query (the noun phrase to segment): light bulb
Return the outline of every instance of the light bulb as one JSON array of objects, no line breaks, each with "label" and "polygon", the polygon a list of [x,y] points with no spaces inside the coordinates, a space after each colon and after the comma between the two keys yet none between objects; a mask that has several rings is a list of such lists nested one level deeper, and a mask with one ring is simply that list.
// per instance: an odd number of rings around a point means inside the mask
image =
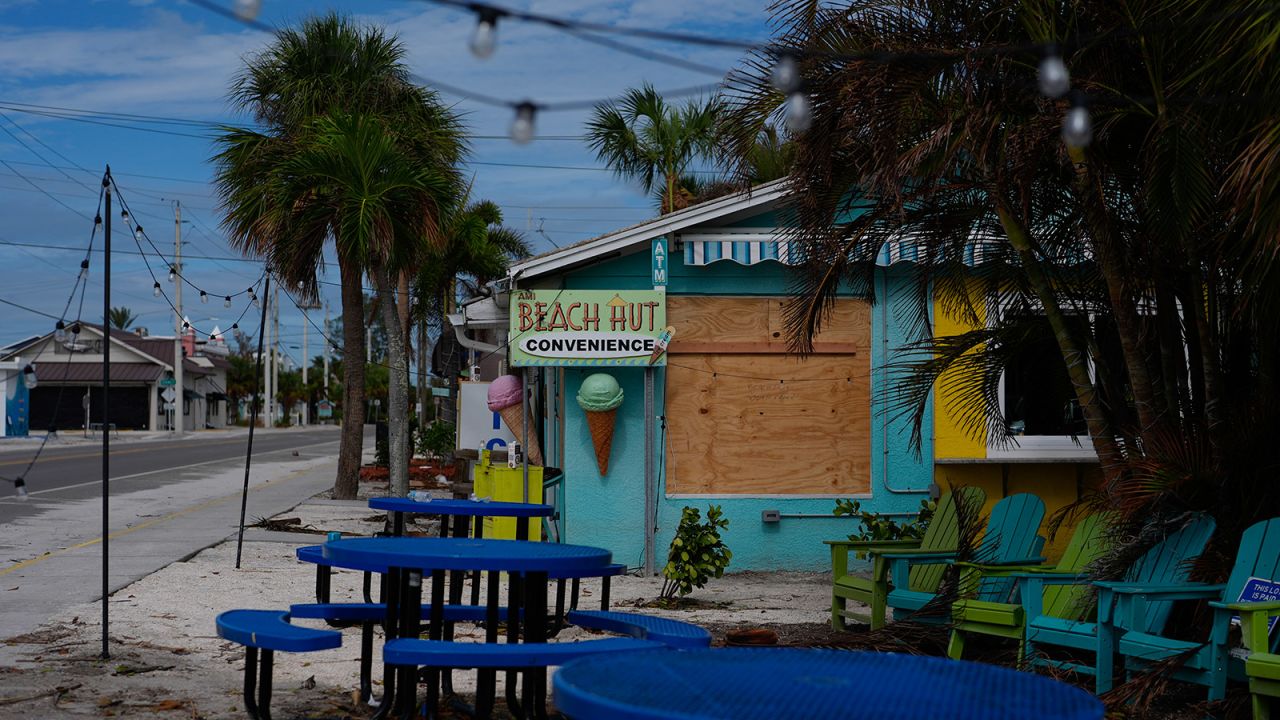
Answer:
[{"label": "light bulb", "polygon": [[810,127],[812,119],[809,98],[803,92],[793,92],[787,97],[785,122],[789,131],[794,134],[802,133]]},{"label": "light bulb", "polygon": [[200,300],[202,304],[208,304],[208,293],[202,290],[200,293]]},{"label": "light bulb", "polygon": [[38,385],[38,379],[34,367],[29,364],[24,367],[23,371],[24,381],[27,388],[32,389],[36,388]]},{"label": "light bulb", "polygon": [[56,341],[60,343],[65,342],[67,337],[66,326],[62,320],[60,320],[56,323],[54,336]]},{"label": "light bulb", "polygon": [[304,281],[301,280],[297,281],[296,286],[298,290],[302,290],[304,287]]},{"label": "light bulb", "polygon": [[235,0],[234,5],[234,11],[237,17],[246,21],[251,21],[256,19],[261,10],[262,0]]},{"label": "light bulb", "polygon": [[230,308],[232,303],[231,295],[230,297],[229,295],[224,297],[224,308]]},{"label": "light bulb", "polygon": [[470,41],[470,49],[473,55],[480,59],[486,59],[493,55],[496,48],[496,33],[497,15],[494,11],[482,8],[479,12],[479,17],[476,29]]},{"label": "light bulb", "polygon": [[532,140],[535,129],[534,125],[536,110],[536,106],[526,101],[516,106],[516,115],[510,129],[511,139],[518,144],[526,144]]},{"label": "light bulb", "polygon": [[168,278],[170,282],[174,282],[177,275],[175,267],[171,265],[168,274]]},{"label": "light bulb", "polygon": [[80,268],[80,279],[87,279],[89,272],[89,261],[87,258],[81,261]]},{"label": "light bulb", "polygon": [[80,326],[77,322],[72,324],[69,328],[71,338],[73,342],[77,340],[80,333]]},{"label": "light bulb", "polygon": [[95,214],[94,222],[95,226],[103,224],[102,223],[102,218],[100,214],[96,215]]},{"label": "light bulb", "polygon": [[144,232],[141,225],[137,225],[134,230],[135,237],[141,240],[144,236]]},{"label": "light bulb", "polygon": [[1054,53],[1045,57],[1040,64],[1038,71],[1038,87],[1042,95],[1054,99],[1063,97],[1070,90],[1070,79],[1069,72],[1062,58]]},{"label": "light bulb", "polygon": [[792,55],[784,53],[780,55],[772,71],[770,80],[774,88],[785,94],[790,94],[798,89],[800,81],[799,69]]},{"label": "light bulb", "polygon": [[233,331],[238,329],[238,323],[233,323],[231,327],[231,331],[232,329]]},{"label": "light bulb", "polygon": [[255,295],[250,297],[255,308],[260,308],[261,304],[257,296]]},{"label": "light bulb", "polygon": [[189,322],[185,321],[184,321],[182,325],[182,330],[187,331],[190,327],[190,326]]},{"label": "light bulb", "polygon": [[128,225],[129,219],[129,214],[127,210],[122,209],[120,215],[122,222]]},{"label": "light bulb", "polygon": [[160,282],[156,281],[153,286],[153,297],[160,297],[162,293]]},{"label": "light bulb", "polygon": [[15,479],[14,484],[16,498],[21,501],[28,501],[29,496],[24,478],[20,477]]},{"label": "light bulb", "polygon": [[1092,124],[1089,112],[1083,105],[1075,105],[1067,112],[1062,125],[1062,138],[1069,147],[1076,148],[1086,147],[1092,140]]}]

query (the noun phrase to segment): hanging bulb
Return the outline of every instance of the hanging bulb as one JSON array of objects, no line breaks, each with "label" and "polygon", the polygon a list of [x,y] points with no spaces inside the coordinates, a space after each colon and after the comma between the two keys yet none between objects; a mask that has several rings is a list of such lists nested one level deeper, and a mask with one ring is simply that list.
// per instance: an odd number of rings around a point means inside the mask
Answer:
[{"label": "hanging bulb", "polygon": [[60,343],[65,342],[67,338],[66,326],[62,319],[56,322],[54,336],[56,341]]},{"label": "hanging bulb", "polygon": [[94,220],[94,225],[97,226],[102,224],[102,218],[100,214],[96,214]]},{"label": "hanging bulb", "polygon": [[128,210],[122,209],[120,215],[121,221],[127,225],[129,222],[129,215]]},{"label": "hanging bulb", "polygon": [[1038,85],[1040,93],[1049,98],[1056,99],[1065,96],[1070,88],[1070,79],[1069,72],[1062,58],[1052,51],[1041,62],[1038,69]]},{"label": "hanging bulb", "polygon": [[224,297],[224,308],[230,308],[232,303],[231,295],[230,297],[229,295]]},{"label": "hanging bulb", "polygon": [[301,280],[297,281],[296,286],[298,290],[302,290],[304,287],[304,281]]},{"label": "hanging bulb", "polygon": [[87,258],[81,261],[80,267],[80,271],[79,275],[80,279],[84,280],[88,278],[90,264]]},{"label": "hanging bulb", "polygon": [[23,372],[24,382],[27,388],[32,389],[36,388],[38,385],[38,379],[35,370],[35,368],[29,364],[24,367]]},{"label": "hanging bulb", "polygon": [[807,130],[811,126],[812,118],[809,99],[804,93],[796,91],[787,96],[785,122],[788,129],[792,134],[798,134]]},{"label": "hanging bulb", "polygon": [[153,286],[153,297],[160,297],[162,293],[161,285],[157,280]]},{"label": "hanging bulb", "polygon": [[516,105],[516,115],[510,130],[511,139],[518,144],[528,144],[533,138],[536,107],[533,103],[526,101]]},{"label": "hanging bulb", "polygon": [[189,329],[190,329],[190,325],[188,321],[184,321],[182,325],[182,330],[185,331]]},{"label": "hanging bulb", "polygon": [[14,480],[15,494],[17,499],[21,501],[28,501],[29,496],[24,478],[19,477]]},{"label": "hanging bulb", "polygon": [[200,293],[200,301],[203,305],[208,303],[208,292],[201,290]]},{"label": "hanging bulb", "polygon": [[1062,137],[1067,146],[1073,148],[1084,148],[1092,141],[1092,122],[1088,110],[1081,104],[1076,104],[1067,112],[1062,125]]},{"label": "hanging bulb", "polygon": [[235,0],[234,5],[234,11],[237,17],[245,21],[251,21],[256,19],[261,10],[262,0]]},{"label": "hanging bulb", "polygon": [[169,269],[168,278],[170,282],[174,282],[177,276],[176,267],[171,265]]},{"label": "hanging bulb", "polygon": [[141,225],[136,225],[134,231],[135,238],[140,239],[144,239],[144,233],[143,229]]},{"label": "hanging bulb", "polygon": [[78,322],[72,324],[69,328],[70,332],[72,341],[74,342],[77,340],[80,333],[80,326]]},{"label": "hanging bulb", "polygon": [[259,298],[255,295],[251,295],[251,300],[255,308],[261,308],[261,304]]},{"label": "hanging bulb", "polygon": [[783,94],[790,95],[798,89],[800,84],[800,76],[799,69],[794,57],[788,53],[779,54],[778,59],[773,68],[770,79],[774,88]]},{"label": "hanging bulb", "polygon": [[233,331],[238,329],[238,323],[233,323],[231,327],[231,331],[232,329]]},{"label": "hanging bulb", "polygon": [[483,8],[478,11],[478,22],[470,43],[470,49],[473,55],[480,59],[487,59],[492,55],[496,47],[496,27],[498,19],[498,14],[494,9]]}]

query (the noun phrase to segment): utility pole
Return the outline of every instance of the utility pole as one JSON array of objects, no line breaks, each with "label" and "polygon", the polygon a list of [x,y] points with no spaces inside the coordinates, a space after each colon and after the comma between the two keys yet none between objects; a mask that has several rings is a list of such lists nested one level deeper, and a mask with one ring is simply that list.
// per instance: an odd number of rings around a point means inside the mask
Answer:
[{"label": "utility pole", "polygon": [[305,400],[303,405],[302,420],[303,427],[309,425],[310,394],[307,390],[308,376],[308,327],[309,322],[308,315],[308,308],[312,305],[308,303],[301,306],[304,317],[302,325],[303,332],[302,345],[302,381]]},{"label": "utility pole", "polygon": [[262,353],[265,370],[263,374],[264,396],[264,428],[273,428],[273,416],[274,396],[271,383],[272,376],[270,363],[272,356],[273,344],[271,338],[271,324],[265,320],[269,315],[271,308],[271,295],[268,291],[261,300],[265,305],[264,310],[263,335],[265,336],[264,349]]},{"label": "utility pole", "polygon": [[182,306],[182,284],[183,286],[181,259],[181,210],[180,201],[174,200],[175,222],[175,259],[174,264],[175,304],[174,375],[176,392],[174,401],[173,430],[175,435],[183,435],[183,411],[185,395],[184,374],[184,355],[183,338],[185,333]]},{"label": "utility pole", "polygon": [[329,365],[330,361],[330,342],[328,336],[330,330],[329,326],[330,318],[328,301],[326,300],[324,307],[325,312],[323,341],[324,349],[323,356],[324,368],[324,376],[323,380],[324,396],[327,401],[328,398],[330,369]]},{"label": "utility pole", "polygon": [[271,369],[272,381],[272,403],[271,428],[276,421],[278,401],[277,403],[280,356],[279,301],[279,283],[273,291],[272,311],[272,352],[270,356],[272,361]]}]

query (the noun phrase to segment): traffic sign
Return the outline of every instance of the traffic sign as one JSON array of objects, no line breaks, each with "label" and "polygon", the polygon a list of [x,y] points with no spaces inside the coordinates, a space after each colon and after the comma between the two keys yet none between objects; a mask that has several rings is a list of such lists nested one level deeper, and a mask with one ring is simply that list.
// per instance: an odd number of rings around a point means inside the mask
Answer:
[{"label": "traffic sign", "polygon": [[333,404],[327,399],[326,400],[322,400],[317,403],[318,415],[321,418],[328,418],[332,417]]},{"label": "traffic sign", "polygon": [[176,385],[176,381],[175,378],[166,376],[159,379],[159,385],[163,387],[171,387]]},{"label": "traffic sign", "polygon": [[176,391],[171,387],[165,389],[161,394],[162,399],[167,403],[172,403],[176,396]]}]

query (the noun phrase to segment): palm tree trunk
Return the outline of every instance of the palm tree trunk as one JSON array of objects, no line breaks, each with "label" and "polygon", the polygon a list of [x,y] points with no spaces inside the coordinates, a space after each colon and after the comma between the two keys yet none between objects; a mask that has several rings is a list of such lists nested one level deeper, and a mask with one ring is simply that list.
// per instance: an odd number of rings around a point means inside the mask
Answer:
[{"label": "palm tree trunk", "polygon": [[404,334],[400,330],[400,322],[395,295],[397,291],[390,274],[382,267],[375,270],[375,282],[381,301],[384,322],[387,327],[388,375],[388,399],[390,495],[404,497],[408,492],[410,448],[409,444],[408,371],[408,355],[406,351]]},{"label": "palm tree trunk", "polygon": [[359,469],[363,451],[363,432],[365,409],[365,372],[364,301],[362,285],[362,271],[358,264],[339,258],[341,289],[343,329],[343,360],[344,378],[342,407],[343,411],[337,472],[333,493],[334,499],[355,499],[358,491]]}]

